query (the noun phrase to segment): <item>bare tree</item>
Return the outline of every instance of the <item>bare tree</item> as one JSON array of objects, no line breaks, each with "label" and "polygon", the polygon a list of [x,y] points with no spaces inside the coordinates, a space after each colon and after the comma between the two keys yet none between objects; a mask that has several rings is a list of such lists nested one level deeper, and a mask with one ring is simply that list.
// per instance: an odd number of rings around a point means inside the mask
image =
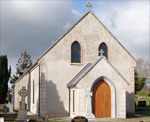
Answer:
[{"label": "bare tree", "polygon": [[140,77],[145,77],[147,80],[150,76],[150,61],[149,60],[145,60],[141,58],[140,57],[137,61],[136,71],[137,71]]}]

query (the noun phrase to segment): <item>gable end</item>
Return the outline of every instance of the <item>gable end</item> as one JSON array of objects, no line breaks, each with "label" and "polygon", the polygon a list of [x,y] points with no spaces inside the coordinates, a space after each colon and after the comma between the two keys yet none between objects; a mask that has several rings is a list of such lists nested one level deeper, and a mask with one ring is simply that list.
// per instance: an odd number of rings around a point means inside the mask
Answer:
[{"label": "gable end", "polygon": [[120,42],[107,28],[94,14],[91,10],[91,14],[97,19],[95,20],[99,20],[98,21],[110,34],[119,44],[128,54],[136,63],[136,61],[135,59],[129,52]]},{"label": "gable end", "polygon": [[37,59],[39,60],[50,50],[63,38],[75,27],[78,23],[90,13],[90,11],[89,11],[81,17],[71,28],[67,30],[63,36],[62,36],[49,47],[48,50],[47,50]]}]

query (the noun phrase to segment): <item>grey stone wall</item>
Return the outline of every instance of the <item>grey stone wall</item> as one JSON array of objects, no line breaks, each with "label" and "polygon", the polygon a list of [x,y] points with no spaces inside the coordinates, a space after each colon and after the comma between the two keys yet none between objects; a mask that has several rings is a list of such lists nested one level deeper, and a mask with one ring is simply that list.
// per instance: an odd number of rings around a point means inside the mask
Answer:
[{"label": "grey stone wall", "polygon": [[[47,91],[47,101],[46,99],[47,113],[51,116],[61,116],[68,115],[69,109],[69,93],[66,84],[71,81],[72,78],[88,63],[93,63],[98,57],[98,49],[99,45],[103,42],[105,42],[108,47],[108,59],[113,65],[127,80],[131,85],[131,86],[124,88],[127,90],[125,91],[134,92],[134,87],[133,83],[134,81],[134,77],[133,73],[135,65],[135,61],[133,59],[126,51],[118,42],[102,25],[93,15],[93,14],[90,13],[83,19],[66,35],[49,51],[39,60],[39,64],[41,65],[41,69],[45,69],[45,71],[41,71],[41,75],[42,74],[46,75],[45,80],[41,80],[44,84],[47,83],[46,87]],[[72,64],[71,61],[71,45],[74,41],[78,41],[80,43],[81,49],[81,63],[77,64]],[[51,89],[51,85],[55,87],[55,89]],[[54,92],[58,98],[54,99],[53,98],[55,97]],[[107,67],[104,66],[107,70],[108,71]],[[119,84],[122,85],[124,84]],[[120,86],[123,87],[125,86]],[[58,101],[60,102],[55,102]]]},{"label": "grey stone wall", "polygon": [[[106,70],[100,74],[99,70],[97,71],[93,71],[93,74],[87,76],[85,81],[79,83],[83,88],[85,82],[90,81],[90,83],[94,82],[95,78],[104,74],[110,78],[114,83],[119,83],[117,86],[118,91],[121,87],[122,88],[130,93],[134,93],[134,68],[136,64],[132,57],[129,54],[118,42],[106,29],[96,18],[92,13],[88,13],[81,21],[62,38],[54,47],[39,59],[38,63],[40,66],[40,80],[41,78],[40,85],[40,111],[42,115],[57,116],[69,116],[69,91],[66,85],[70,82],[75,75],[88,63],[93,63],[98,57],[98,51],[99,45],[103,42],[105,42],[108,48],[108,59],[113,66],[126,78],[130,85],[128,87],[125,83],[118,75],[116,79],[114,76],[112,76],[108,65],[103,65],[99,68]],[[81,48],[81,63],[76,64],[71,62],[71,44],[75,41],[79,41]],[[132,106],[133,101],[130,96],[127,105]],[[126,110],[129,112],[134,112],[133,108]],[[117,106],[117,115],[119,115],[119,106]],[[119,102],[119,96],[116,101]],[[16,89],[17,91],[17,84]],[[118,96],[118,92],[117,95]]]}]

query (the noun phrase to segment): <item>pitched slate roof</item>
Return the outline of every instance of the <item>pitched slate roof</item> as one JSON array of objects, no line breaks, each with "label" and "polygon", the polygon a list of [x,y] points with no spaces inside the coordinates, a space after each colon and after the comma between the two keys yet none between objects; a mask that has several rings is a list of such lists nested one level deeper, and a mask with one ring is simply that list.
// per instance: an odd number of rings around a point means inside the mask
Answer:
[{"label": "pitched slate roof", "polygon": [[91,64],[89,63],[73,78],[67,85],[67,87],[70,87],[68,88],[76,86],[77,83],[91,70],[102,58],[115,70],[120,77],[124,79],[124,80],[127,84],[128,86],[129,84],[129,83],[119,72],[104,56],[100,56],[95,62]]},{"label": "pitched slate roof", "polygon": [[82,74],[88,69],[86,68],[90,68],[88,67],[93,63],[89,63],[84,67],[83,67],[79,73],[67,84],[68,88],[70,86],[76,85],[77,82],[81,75]]},{"label": "pitched slate roof", "polygon": [[13,85],[14,85],[20,81],[28,72],[37,66],[38,66],[38,62],[35,62],[31,67],[27,69],[24,73]]}]

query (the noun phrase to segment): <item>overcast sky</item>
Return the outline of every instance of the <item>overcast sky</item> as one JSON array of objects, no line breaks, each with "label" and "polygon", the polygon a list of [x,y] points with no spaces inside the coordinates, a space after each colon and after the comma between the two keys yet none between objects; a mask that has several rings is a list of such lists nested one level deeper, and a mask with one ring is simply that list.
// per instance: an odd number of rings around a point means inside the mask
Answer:
[{"label": "overcast sky", "polygon": [[[70,27],[82,16],[88,11],[85,5],[88,1],[66,0],[49,0],[44,1],[36,0],[31,1],[19,0],[1,0],[0,3],[0,55],[8,55],[9,64],[12,68],[13,72],[15,71],[15,65],[21,52],[27,51],[31,56],[34,63],[38,57],[45,51],[47,50],[49,46],[61,36]],[[92,7],[91,9],[93,12],[104,24],[135,58],[136,59],[141,57],[142,58],[149,59],[150,39],[150,30],[149,26],[150,16],[150,0],[138,1],[133,0],[131,1],[108,0],[106,1],[102,0],[102,1],[97,0],[93,1],[91,0]]]}]

